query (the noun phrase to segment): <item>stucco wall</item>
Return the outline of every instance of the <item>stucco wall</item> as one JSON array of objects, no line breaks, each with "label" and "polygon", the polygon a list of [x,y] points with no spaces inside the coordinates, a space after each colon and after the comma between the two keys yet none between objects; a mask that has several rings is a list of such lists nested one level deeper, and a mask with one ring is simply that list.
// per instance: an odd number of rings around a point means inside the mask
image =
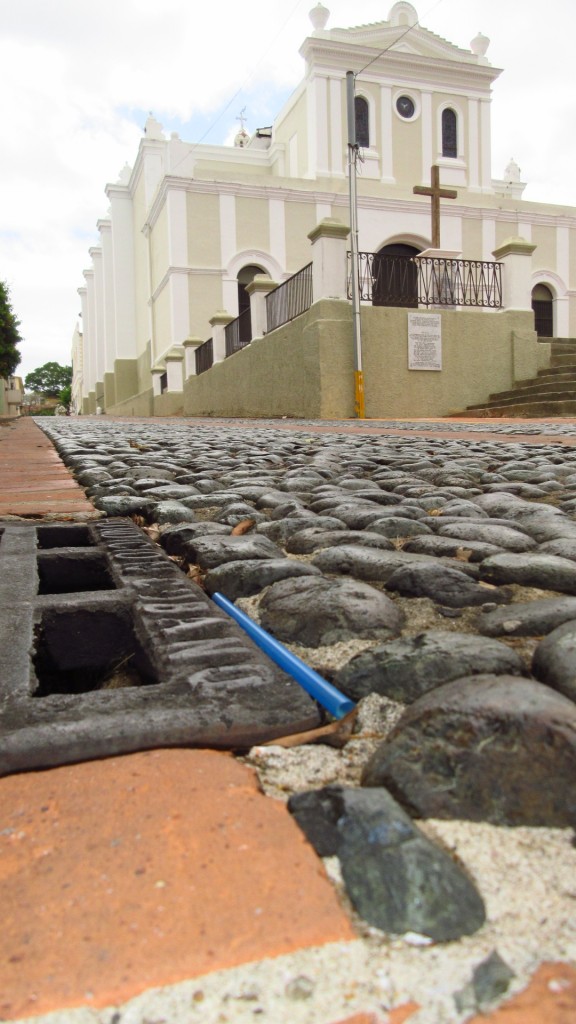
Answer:
[{"label": "stucco wall", "polygon": [[[535,375],[543,360],[529,312],[492,312],[442,311],[442,371],[408,371],[408,310],[365,306],[362,311],[362,347],[367,418],[445,416],[487,399],[490,393],[511,388],[515,380]],[[198,377],[189,378],[184,389],[184,415],[287,416],[318,418],[347,418],[354,415],[354,362],[351,309],[347,302],[322,300],[296,321],[261,339]]]},{"label": "stucco wall", "polygon": [[467,406],[486,400],[490,393],[511,389],[515,380],[535,375],[538,368],[538,345],[531,312],[441,311],[442,346],[442,371],[408,370],[408,309],[365,307],[362,312],[363,347],[366,406],[366,417],[420,417],[445,415],[464,410]]},{"label": "stucco wall", "polygon": [[154,402],[152,389],[132,396],[125,401],[119,403],[107,410],[107,414],[115,416],[138,417],[150,417],[154,415]]}]

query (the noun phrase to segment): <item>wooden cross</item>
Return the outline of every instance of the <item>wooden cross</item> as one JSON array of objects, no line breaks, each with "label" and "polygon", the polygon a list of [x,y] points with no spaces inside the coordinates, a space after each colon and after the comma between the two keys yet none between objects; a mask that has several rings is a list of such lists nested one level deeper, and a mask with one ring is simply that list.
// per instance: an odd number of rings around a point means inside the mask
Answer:
[{"label": "wooden cross", "polygon": [[439,169],[438,165],[433,165],[431,169],[431,187],[417,186],[412,187],[415,194],[430,196],[432,201],[432,248],[436,249],[440,249],[440,198],[452,199],[457,198],[458,192],[452,189],[444,189],[440,187],[439,176]]}]

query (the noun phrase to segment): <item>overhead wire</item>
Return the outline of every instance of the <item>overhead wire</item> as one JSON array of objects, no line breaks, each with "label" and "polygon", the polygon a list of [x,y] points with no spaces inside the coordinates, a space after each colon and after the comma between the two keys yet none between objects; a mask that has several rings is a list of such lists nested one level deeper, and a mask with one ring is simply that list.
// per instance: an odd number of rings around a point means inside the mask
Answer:
[{"label": "overhead wire", "polygon": [[253,78],[256,72],[278,39],[282,34],[286,26],[298,9],[305,0],[298,0],[260,57],[254,65],[250,73],[231,98],[222,109],[216,118],[210,125],[198,141],[192,144],[192,151],[199,146],[219,122],[248,84]]},{"label": "overhead wire", "polygon": [[[250,73],[199,139],[191,145],[191,150],[175,164],[174,169],[193,152],[197,149],[213,130],[253,78],[256,72],[298,9],[305,0],[298,0],[260,57],[254,65]],[[414,24],[409,26],[385,47],[361,69],[353,74],[356,78],[415,28],[421,27],[418,19]],[[439,0],[426,11],[424,18],[439,6],[444,0]]]},{"label": "overhead wire", "polygon": [[[413,25],[409,25],[406,29],[386,46],[373,58],[357,72],[354,73],[354,77],[356,78],[361,74],[384,54],[394,46],[410,32],[414,29],[421,27],[420,19],[417,19]],[[437,0],[437,2],[424,13],[424,19],[441,4],[444,0]]]}]

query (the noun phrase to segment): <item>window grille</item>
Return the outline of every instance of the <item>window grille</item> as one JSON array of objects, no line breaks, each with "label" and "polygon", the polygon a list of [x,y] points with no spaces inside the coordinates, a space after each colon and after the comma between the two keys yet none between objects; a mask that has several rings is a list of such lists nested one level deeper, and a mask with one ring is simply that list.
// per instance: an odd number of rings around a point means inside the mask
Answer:
[{"label": "window grille", "polygon": [[457,117],[454,110],[447,108],[442,113],[442,155],[445,157],[456,158],[458,154],[457,147]]},{"label": "window grille", "polygon": [[356,97],[354,102],[355,104],[355,117],[356,139],[357,145],[362,148],[369,148],[370,144],[369,131],[369,109],[367,100],[362,97]]}]

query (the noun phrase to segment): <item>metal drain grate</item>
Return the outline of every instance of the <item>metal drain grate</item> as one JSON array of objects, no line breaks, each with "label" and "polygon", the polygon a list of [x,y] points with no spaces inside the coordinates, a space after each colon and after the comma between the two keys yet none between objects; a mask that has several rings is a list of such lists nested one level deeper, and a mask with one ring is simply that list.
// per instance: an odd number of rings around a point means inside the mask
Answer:
[{"label": "metal drain grate", "polygon": [[79,761],[161,746],[200,746],[228,749],[243,748],[288,733],[316,727],[321,719],[316,706],[290,677],[274,666],[237,625],[156,546],[130,520],[112,519],[86,524],[5,524],[0,545],[0,774]]}]

